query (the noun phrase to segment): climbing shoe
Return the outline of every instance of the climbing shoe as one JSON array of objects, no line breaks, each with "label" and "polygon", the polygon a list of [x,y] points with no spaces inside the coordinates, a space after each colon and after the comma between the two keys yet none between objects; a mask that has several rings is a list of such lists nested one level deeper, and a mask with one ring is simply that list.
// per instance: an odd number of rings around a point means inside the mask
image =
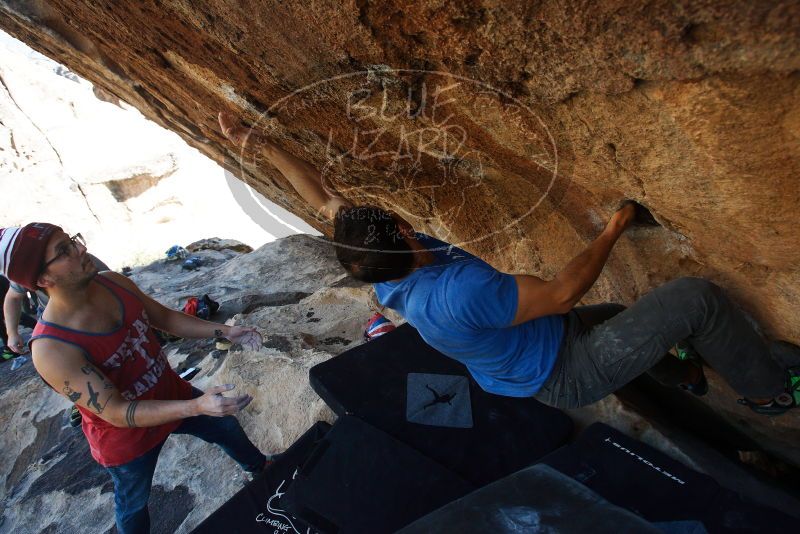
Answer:
[{"label": "climbing shoe", "polygon": [[366,325],[363,334],[366,341],[372,340],[382,335],[392,331],[396,328],[392,322],[380,313],[375,313],[370,319]]},{"label": "climbing shoe", "polygon": [[757,404],[745,398],[739,399],[738,403],[742,405],[747,406],[753,411],[761,415],[772,416],[777,416],[783,414],[796,406],[791,396],[785,393],[783,393],[774,398],[773,400],[766,404]]},{"label": "climbing shoe", "polygon": [[700,356],[688,342],[684,340],[676,344],[674,348],[676,356],[679,360],[686,361],[700,361]]},{"label": "climbing shoe", "polygon": [[744,398],[738,400],[739,404],[747,406],[755,412],[763,415],[772,416],[781,415],[790,410],[800,405],[800,367],[796,366],[788,369],[787,373],[786,388],[785,392],[781,393],[768,403],[763,405],[752,402],[748,399]]},{"label": "climbing shoe", "polygon": [[787,394],[792,396],[795,406],[800,406],[800,366],[796,366],[788,368],[787,390]]},{"label": "climbing shoe", "polygon": [[700,372],[700,377],[698,381],[692,384],[688,383],[683,383],[679,384],[680,388],[691,393],[696,396],[704,396],[708,391],[708,383],[702,368],[702,364],[698,361],[694,360],[688,360],[690,364],[696,366]]},{"label": "climbing shoe", "polygon": [[674,347],[675,356],[680,360],[688,363],[696,367],[700,373],[700,377],[698,381],[694,383],[680,383],[679,387],[697,396],[702,396],[706,394],[708,390],[708,383],[702,368],[702,361],[700,356],[686,340],[677,343]]}]

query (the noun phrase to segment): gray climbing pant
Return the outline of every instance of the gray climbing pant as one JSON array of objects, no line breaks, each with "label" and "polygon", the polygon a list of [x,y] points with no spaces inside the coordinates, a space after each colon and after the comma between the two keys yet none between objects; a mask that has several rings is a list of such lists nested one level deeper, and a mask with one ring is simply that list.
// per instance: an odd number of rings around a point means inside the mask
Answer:
[{"label": "gray climbing pant", "polygon": [[564,336],[553,371],[535,397],[543,403],[560,408],[575,408],[593,403],[607,396],[646,371],[666,385],[677,385],[685,375],[687,364],[666,353],[678,342],[685,341],[741,395],[753,398],[771,398],[783,392],[786,371],[772,359],[765,341],[719,287],[703,278],[687,278],[673,280],[654,289],[628,308],[615,304],[605,304],[575,308],[565,316]]}]

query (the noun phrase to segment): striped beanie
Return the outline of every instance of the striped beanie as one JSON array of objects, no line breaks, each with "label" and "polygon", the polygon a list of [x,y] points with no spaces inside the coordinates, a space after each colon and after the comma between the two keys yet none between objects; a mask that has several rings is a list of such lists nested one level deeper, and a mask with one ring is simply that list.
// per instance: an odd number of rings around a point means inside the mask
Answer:
[{"label": "striped beanie", "polygon": [[32,291],[37,288],[36,282],[39,276],[44,259],[46,247],[50,238],[54,232],[61,230],[60,227],[47,223],[31,223],[23,227],[12,227],[0,229],[0,273],[9,279]]}]

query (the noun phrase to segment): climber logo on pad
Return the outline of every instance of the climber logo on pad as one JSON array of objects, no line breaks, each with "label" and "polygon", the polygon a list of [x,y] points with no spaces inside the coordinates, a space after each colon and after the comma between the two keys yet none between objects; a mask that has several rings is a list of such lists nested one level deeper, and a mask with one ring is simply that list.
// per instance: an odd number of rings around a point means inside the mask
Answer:
[{"label": "climber logo on pad", "polygon": [[432,426],[459,428],[469,428],[473,426],[471,402],[469,391],[469,381],[465,376],[421,373],[409,373],[407,380],[406,417],[409,422]]},{"label": "climber logo on pad", "polygon": [[[237,103],[259,116],[250,130],[278,141],[287,152],[300,153],[320,171],[324,188],[362,205],[380,205],[457,247],[479,242],[517,226],[547,200],[557,204],[567,187],[568,169],[559,168],[558,150],[549,129],[529,105],[509,92],[472,79],[443,72],[393,68],[376,64],[362,71],[343,74],[311,83],[264,107],[253,104],[236,94]],[[238,203],[251,218],[269,232],[278,235],[295,226],[275,214],[246,182],[254,169],[260,168],[259,151],[249,149],[245,140],[240,156],[242,183],[230,175],[228,182]],[[511,211],[506,203],[486,203],[482,200],[500,196],[511,200]],[[467,236],[452,234],[455,228],[476,228],[475,232]],[[259,135],[248,136],[256,144]],[[470,208],[480,204],[479,214]]]},{"label": "climber logo on pad", "polygon": [[429,389],[433,395],[433,400],[424,406],[423,408],[426,409],[440,403],[445,403],[452,406],[451,402],[456,395],[455,393],[449,393],[441,395],[428,385],[426,384],[427,389]]}]

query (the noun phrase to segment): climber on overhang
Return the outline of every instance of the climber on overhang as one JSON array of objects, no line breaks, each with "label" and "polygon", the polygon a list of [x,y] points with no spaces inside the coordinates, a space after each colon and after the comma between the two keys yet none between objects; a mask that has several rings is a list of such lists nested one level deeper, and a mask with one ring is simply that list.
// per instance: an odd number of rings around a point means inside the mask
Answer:
[{"label": "climber on overhang", "polygon": [[254,345],[261,337],[253,328],[223,325],[206,321],[167,308],[145,295],[125,276],[109,271],[98,273],[79,234],[69,237],[60,227],[46,223],[32,223],[23,227],[0,229],[0,274],[30,290],[47,289],[49,300],[34,330],[30,345],[33,364],[40,375],[54,390],[75,404],[82,413],[82,427],[94,459],[106,468],[114,483],[116,524],[120,534],[149,532],[148,500],[158,456],[170,433],[189,434],[218,445],[248,473],[262,471],[269,460],[250,441],[234,415],[252,401],[249,395],[226,397],[221,394],[232,389],[232,385],[211,387],[204,393],[179,377],[171,368],[152,327],[184,337],[226,337],[233,342]]},{"label": "climber on overhang", "polygon": [[533,396],[544,403],[561,408],[573,408],[599,401],[646,371],[667,385],[680,385],[700,396],[708,389],[701,365],[668,356],[668,350],[681,344],[684,355],[695,351],[743,397],[741,402],[760,414],[779,415],[798,405],[794,393],[800,382],[772,358],[771,349],[800,352],[795,345],[766,343],[717,285],[700,278],[679,278],[654,289],[627,309],[615,304],[575,307],[598,278],[617,240],[634,221],[638,205],[629,200],[614,214],[600,235],[548,282],[534,276],[502,274],[483,261],[454,246],[417,232],[398,215],[374,206],[354,206],[323,185],[320,172],[310,164],[294,156],[263,135],[236,124],[234,117],[220,112],[219,120],[223,135],[244,149],[258,151],[283,174],[301,197],[321,215],[333,222],[337,259],[351,276],[373,284],[380,303],[399,312],[433,348],[464,364],[486,392],[515,397]]}]

